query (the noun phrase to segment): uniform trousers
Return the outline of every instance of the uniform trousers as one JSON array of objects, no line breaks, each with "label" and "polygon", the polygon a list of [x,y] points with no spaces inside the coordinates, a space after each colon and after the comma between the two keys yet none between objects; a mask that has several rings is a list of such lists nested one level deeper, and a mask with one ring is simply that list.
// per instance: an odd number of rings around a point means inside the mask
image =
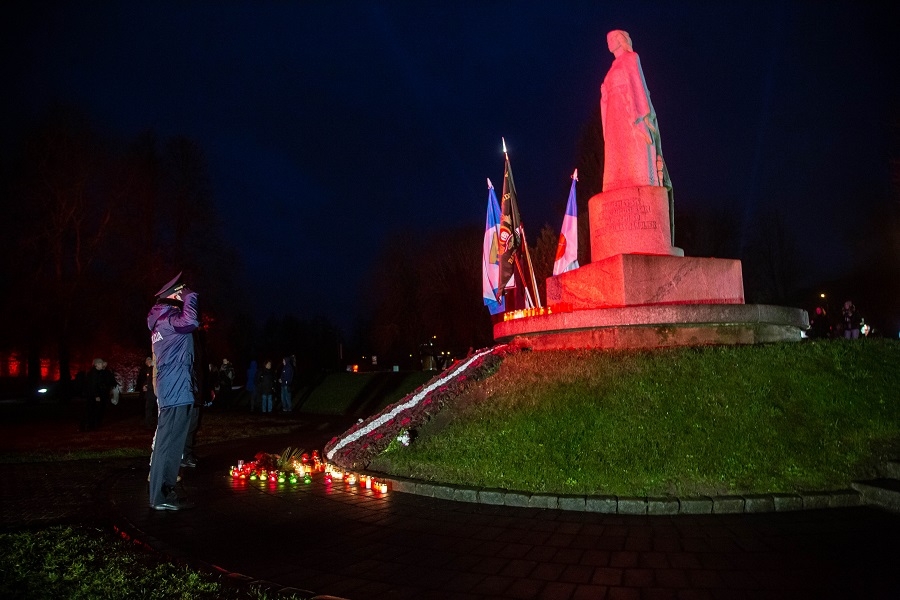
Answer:
[{"label": "uniform trousers", "polygon": [[171,500],[181,463],[182,455],[191,421],[192,404],[187,404],[172,407],[160,408],[150,469],[149,488],[149,500],[151,507]]}]

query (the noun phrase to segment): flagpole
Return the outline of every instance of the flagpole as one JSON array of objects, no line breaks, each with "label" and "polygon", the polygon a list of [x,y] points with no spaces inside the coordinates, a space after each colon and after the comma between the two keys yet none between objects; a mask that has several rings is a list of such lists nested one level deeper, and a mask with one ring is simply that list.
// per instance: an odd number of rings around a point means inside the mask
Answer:
[{"label": "flagpole", "polygon": [[524,226],[519,226],[522,230],[523,243],[530,272],[534,292],[537,302],[537,307],[540,308],[542,307],[541,301],[534,273],[533,265],[531,260],[530,253],[525,237]]},{"label": "flagpole", "polygon": [[[533,265],[525,236],[524,227],[520,222],[519,226],[522,236],[522,244],[524,247],[530,273],[534,295],[537,300],[537,307],[540,308],[542,307],[534,273]],[[521,277],[526,295],[526,302],[530,301],[534,306],[534,301],[530,299],[527,287],[527,279],[522,272],[522,268],[516,256],[515,261]],[[501,137],[503,152],[508,165],[509,159],[504,137]]]},{"label": "flagpole", "polygon": [[518,272],[520,280],[522,281],[526,302],[526,308],[530,308],[534,307],[534,302],[529,291],[527,287],[527,278],[526,278],[520,262],[517,255],[514,255],[514,262]]}]

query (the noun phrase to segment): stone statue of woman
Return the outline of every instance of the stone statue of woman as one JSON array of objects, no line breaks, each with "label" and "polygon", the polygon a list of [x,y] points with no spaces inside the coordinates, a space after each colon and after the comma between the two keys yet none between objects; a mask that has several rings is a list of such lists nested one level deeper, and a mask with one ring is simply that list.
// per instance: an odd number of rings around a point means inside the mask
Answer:
[{"label": "stone statue of woman", "polygon": [[603,180],[603,191],[642,186],[655,186],[666,187],[668,191],[670,228],[674,229],[674,214],[672,186],[662,153],[656,114],[651,101],[642,70],[638,54],[634,52],[629,34],[621,30],[614,30],[607,34],[608,47],[615,57],[601,87],[601,116],[605,149],[605,158]]}]

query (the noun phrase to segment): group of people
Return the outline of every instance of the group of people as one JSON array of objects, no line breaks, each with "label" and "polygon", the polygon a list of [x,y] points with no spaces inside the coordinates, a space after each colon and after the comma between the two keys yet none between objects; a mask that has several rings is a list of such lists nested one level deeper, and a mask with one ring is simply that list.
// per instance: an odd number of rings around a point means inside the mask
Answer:
[{"label": "group of people", "polygon": [[271,360],[266,360],[263,368],[258,370],[256,361],[252,361],[247,373],[247,391],[250,395],[250,411],[253,412],[258,403],[262,413],[270,413],[274,411],[274,399],[276,387],[279,391],[282,412],[289,412],[293,411],[292,388],[294,384],[296,365],[296,360],[294,356],[287,356],[282,359],[282,364],[277,374]]},{"label": "group of people", "polygon": [[857,339],[868,334],[868,328],[863,317],[851,300],[846,300],[842,306],[840,319],[833,319],[824,306],[817,306],[810,316],[810,323],[809,338],[823,339],[835,337],[849,339]]}]

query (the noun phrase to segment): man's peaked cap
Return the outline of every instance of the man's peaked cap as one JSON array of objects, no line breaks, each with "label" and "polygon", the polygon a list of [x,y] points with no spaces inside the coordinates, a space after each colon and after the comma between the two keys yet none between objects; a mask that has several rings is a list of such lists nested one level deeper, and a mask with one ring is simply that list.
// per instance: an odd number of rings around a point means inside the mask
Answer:
[{"label": "man's peaked cap", "polygon": [[179,272],[172,280],[167,283],[154,295],[158,298],[166,297],[175,291],[176,287],[183,286],[181,279],[183,272]]}]

